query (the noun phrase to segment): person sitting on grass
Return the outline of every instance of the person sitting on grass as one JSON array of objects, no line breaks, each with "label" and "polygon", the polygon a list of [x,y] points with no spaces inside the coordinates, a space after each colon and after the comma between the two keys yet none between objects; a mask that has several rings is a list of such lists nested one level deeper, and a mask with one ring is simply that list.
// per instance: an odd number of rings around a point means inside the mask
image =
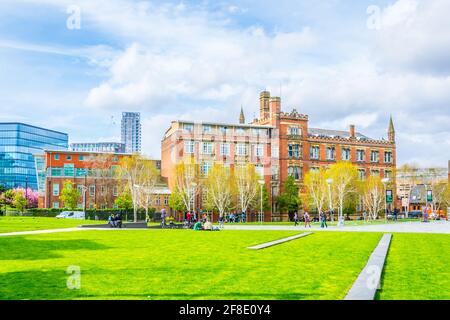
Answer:
[{"label": "person sitting on grass", "polygon": [[198,231],[203,230],[202,224],[199,220],[199,222],[196,222],[194,225],[193,230]]},{"label": "person sitting on grass", "polygon": [[212,231],[213,229],[213,225],[209,220],[205,222],[203,226],[203,230]]},{"label": "person sitting on grass", "polygon": [[116,215],[114,219],[115,225],[115,227],[120,228],[122,228],[122,218],[120,213],[116,214]]},{"label": "person sitting on grass", "polygon": [[113,213],[111,213],[111,214],[108,218],[108,223],[110,226],[110,227],[114,228],[115,226],[115,218]]}]

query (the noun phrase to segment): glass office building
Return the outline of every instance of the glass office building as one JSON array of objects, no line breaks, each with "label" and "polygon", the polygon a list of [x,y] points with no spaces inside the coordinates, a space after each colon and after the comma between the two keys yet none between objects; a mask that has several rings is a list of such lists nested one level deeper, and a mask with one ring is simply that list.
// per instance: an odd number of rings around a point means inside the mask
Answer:
[{"label": "glass office building", "polygon": [[43,154],[43,150],[47,149],[56,150],[68,150],[68,134],[20,123],[0,123],[0,184],[8,188],[25,187],[27,186],[38,191],[38,183],[36,165],[34,155]]}]

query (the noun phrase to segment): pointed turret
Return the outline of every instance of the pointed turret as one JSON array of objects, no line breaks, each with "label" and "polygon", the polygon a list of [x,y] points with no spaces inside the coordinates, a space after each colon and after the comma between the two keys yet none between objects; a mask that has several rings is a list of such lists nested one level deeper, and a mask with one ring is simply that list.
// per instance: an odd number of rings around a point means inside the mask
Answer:
[{"label": "pointed turret", "polygon": [[241,105],[241,110],[239,119],[239,123],[241,124],[245,124],[245,118],[243,110],[243,108]]},{"label": "pointed turret", "polygon": [[392,114],[390,117],[390,119],[388,131],[388,136],[389,142],[394,143],[395,141],[395,131],[392,118]]}]

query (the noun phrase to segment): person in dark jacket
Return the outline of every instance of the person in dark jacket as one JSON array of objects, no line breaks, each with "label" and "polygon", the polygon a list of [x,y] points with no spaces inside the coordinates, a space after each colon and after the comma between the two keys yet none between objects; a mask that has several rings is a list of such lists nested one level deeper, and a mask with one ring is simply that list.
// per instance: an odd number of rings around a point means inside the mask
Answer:
[{"label": "person in dark jacket", "polygon": [[320,214],[320,216],[321,228],[325,228],[323,227],[327,228],[327,221],[326,223],[327,218],[325,212],[321,211]]}]

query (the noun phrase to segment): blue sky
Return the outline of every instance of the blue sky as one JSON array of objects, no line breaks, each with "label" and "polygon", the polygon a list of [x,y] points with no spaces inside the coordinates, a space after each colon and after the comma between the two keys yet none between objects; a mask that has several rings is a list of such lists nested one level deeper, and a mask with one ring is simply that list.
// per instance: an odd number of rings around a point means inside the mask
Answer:
[{"label": "blue sky", "polygon": [[[275,95],[281,94],[283,111],[294,108],[310,116],[310,126],[346,130],[349,124],[355,124],[358,131],[375,138],[386,137],[389,114],[393,116],[397,132],[399,163],[412,162],[425,166],[445,166],[450,156],[450,48],[449,0],[351,1],[347,0],[313,1],[181,1],[70,0],[3,0],[0,4],[0,121],[20,121],[68,132],[72,142],[120,140],[120,115],[122,111],[140,111],[143,119],[143,152],[159,159],[160,141],[171,120],[178,119],[236,122],[242,104],[248,120],[258,113],[258,93],[267,88]],[[74,4],[80,11],[80,29],[67,29],[68,7]]]}]

